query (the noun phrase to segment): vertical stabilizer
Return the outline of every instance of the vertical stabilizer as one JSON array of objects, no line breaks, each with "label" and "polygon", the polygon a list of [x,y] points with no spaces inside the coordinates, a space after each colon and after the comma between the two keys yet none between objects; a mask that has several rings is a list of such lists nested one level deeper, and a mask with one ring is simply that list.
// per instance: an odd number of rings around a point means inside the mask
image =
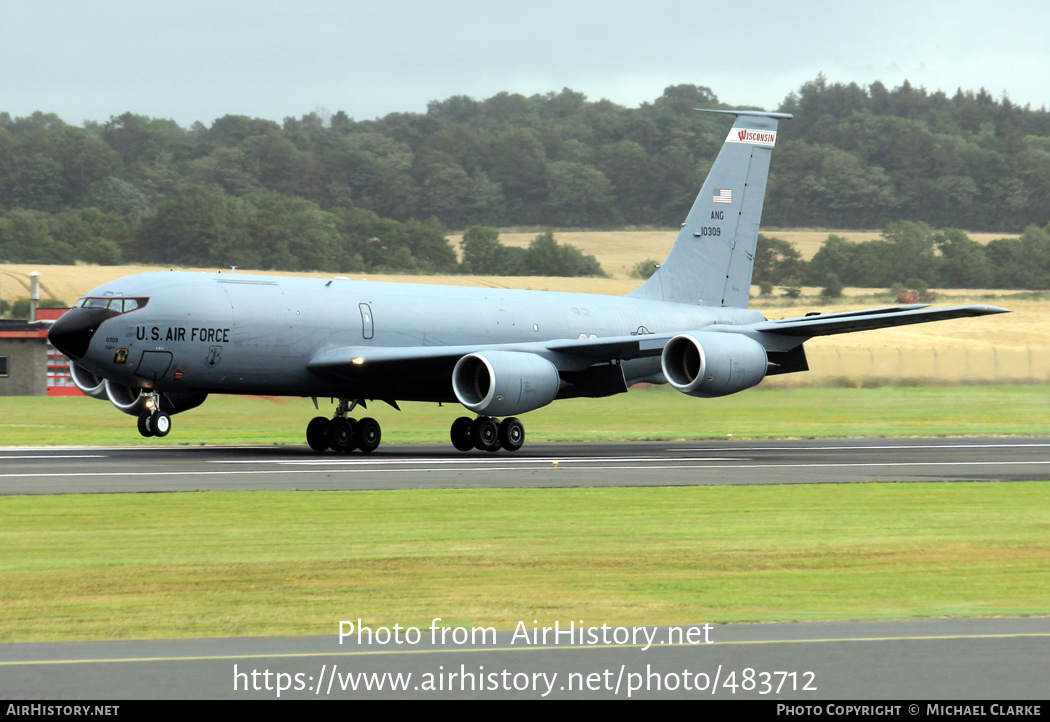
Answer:
[{"label": "vertical stabilizer", "polygon": [[757,111],[736,110],[732,111],[708,111],[735,115],[736,119],[668,256],[653,276],[629,295],[633,297],[709,306],[747,308],[758,234],[772,150],[776,143],[778,122],[793,117],[789,114]]}]

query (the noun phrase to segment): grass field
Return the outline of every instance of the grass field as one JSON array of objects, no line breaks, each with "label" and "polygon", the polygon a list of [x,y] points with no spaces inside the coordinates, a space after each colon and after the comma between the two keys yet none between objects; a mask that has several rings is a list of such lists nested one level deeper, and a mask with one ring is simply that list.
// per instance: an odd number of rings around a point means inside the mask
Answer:
[{"label": "grass field", "polygon": [[[717,438],[786,438],[996,435],[1045,435],[1050,418],[1050,386],[1032,386],[979,386],[755,389],[720,399],[691,399],[667,387],[639,388],[613,398],[564,400],[524,416],[528,441],[596,441]],[[200,408],[175,416],[172,434],[162,439],[143,439],[135,429],[135,418],[117,412],[108,402],[82,397],[0,397],[0,446],[88,445],[305,444],[305,424],[318,413],[308,399],[289,398],[213,396]],[[464,411],[457,405],[403,403],[401,413],[378,401],[357,416],[372,415],[383,425],[383,443],[448,443],[448,425]],[[323,399],[320,414],[330,415],[333,409]]]},{"label": "grass field", "polygon": [[338,620],[360,618],[370,625],[427,626],[435,616],[448,625],[511,627],[519,620],[637,624],[1050,614],[1050,497],[1041,483],[1014,483],[616,489],[446,490],[402,492],[253,492],[0,498],[0,641],[337,633]]},{"label": "grass field", "polygon": [[[636,624],[1050,614],[1050,497],[1041,483],[986,484],[938,483],[641,489],[437,490],[369,492],[230,492],[0,497],[0,642],[286,634],[335,634],[339,620],[360,618],[374,625],[426,625],[435,616],[452,625],[512,628],[518,620]],[[706,402],[660,388],[637,390],[615,399],[567,401],[528,415],[529,440],[756,437],[1045,434],[1049,387],[961,387],[759,390]],[[5,444],[67,444],[302,443],[303,426],[315,412],[307,400],[219,397],[176,419],[175,431],[164,440],[140,439],[130,419],[93,398],[0,399],[0,436]],[[442,441],[456,409],[409,403],[402,414],[378,405],[387,441]]]}]

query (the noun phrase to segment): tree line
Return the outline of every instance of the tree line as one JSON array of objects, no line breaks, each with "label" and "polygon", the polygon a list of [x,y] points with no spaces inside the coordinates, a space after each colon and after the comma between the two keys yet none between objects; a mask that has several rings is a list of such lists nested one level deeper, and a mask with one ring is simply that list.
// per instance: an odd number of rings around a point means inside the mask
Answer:
[{"label": "tree line", "polygon": [[879,239],[855,243],[831,233],[809,263],[804,261],[794,245],[782,239],[761,234],[755,260],[753,282],[760,285],[841,287],[848,286],[889,288],[894,286],[956,288],[1050,289],[1050,226],[1030,226],[1017,238],[997,239],[983,245],[974,241],[959,229],[936,229],[923,222],[898,221],[887,225]]},{"label": "tree line", "polygon": [[[517,226],[611,228],[627,226],[676,226],[684,216],[725,137],[727,119],[693,111],[694,107],[724,108],[709,87],[678,84],[639,108],[627,108],[570,90],[531,96],[504,93],[482,100],[459,96],[429,103],[426,113],[395,113],[373,120],[354,120],[342,111],[274,121],[231,115],[184,129],[172,121],[127,113],[77,127],[43,111],[19,119],[0,112],[0,261],[121,263],[134,262],[208,266],[236,265],[289,270],[452,272],[459,269],[446,229]],[[901,219],[932,226],[1017,232],[1050,219],[1050,114],[980,92],[930,93],[921,88],[831,84],[820,76],[789,95],[779,108],[796,116],[783,124],[771,171],[764,221],[769,226],[881,228]],[[485,261],[519,272],[528,266],[514,248],[470,260],[466,267]]]}]

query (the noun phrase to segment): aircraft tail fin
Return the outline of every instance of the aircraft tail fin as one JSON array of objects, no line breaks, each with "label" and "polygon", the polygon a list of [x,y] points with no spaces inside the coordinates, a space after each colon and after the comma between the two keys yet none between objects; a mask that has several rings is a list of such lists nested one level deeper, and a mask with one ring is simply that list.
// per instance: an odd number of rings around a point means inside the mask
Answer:
[{"label": "aircraft tail fin", "polygon": [[779,120],[792,118],[791,114],[745,110],[707,110],[713,112],[736,115],[736,119],[666,259],[653,276],[629,295],[633,297],[709,306],[747,308],[754,260],[772,150],[775,145]]}]

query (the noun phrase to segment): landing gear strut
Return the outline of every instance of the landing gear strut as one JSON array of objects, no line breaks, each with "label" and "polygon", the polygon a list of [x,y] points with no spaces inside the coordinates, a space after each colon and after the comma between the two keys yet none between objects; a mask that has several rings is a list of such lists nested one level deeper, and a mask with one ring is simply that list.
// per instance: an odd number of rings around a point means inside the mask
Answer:
[{"label": "landing gear strut", "polygon": [[517,451],[523,444],[525,435],[524,426],[519,419],[512,417],[500,421],[492,417],[482,416],[472,420],[467,417],[459,417],[453,423],[450,430],[451,441],[457,450],[464,451],[475,449],[492,452],[501,448],[511,451]]},{"label": "landing gear strut", "polygon": [[306,435],[309,446],[316,451],[322,452],[330,448],[338,453],[348,453],[358,449],[365,453],[372,453],[381,443],[381,426],[374,418],[367,417],[357,421],[347,415],[359,404],[357,400],[340,399],[339,405],[332,420],[319,416],[312,419],[307,426]]}]

